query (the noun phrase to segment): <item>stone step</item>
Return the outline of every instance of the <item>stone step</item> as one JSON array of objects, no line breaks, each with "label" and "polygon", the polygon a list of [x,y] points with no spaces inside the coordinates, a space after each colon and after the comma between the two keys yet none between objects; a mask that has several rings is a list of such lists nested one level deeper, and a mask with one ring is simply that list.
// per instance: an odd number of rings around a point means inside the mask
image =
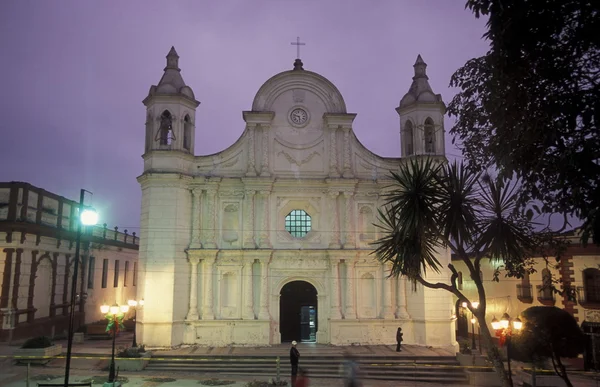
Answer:
[{"label": "stone step", "polygon": [[[455,358],[449,357],[426,357],[404,358],[381,356],[375,356],[367,358],[361,358],[357,360],[364,378],[376,380],[416,381],[447,384],[464,383],[468,380]],[[274,377],[277,372],[275,356],[214,356],[187,356],[183,357],[171,356],[162,356],[156,354],[150,361],[146,369],[154,371],[169,372],[190,372],[221,373],[231,375],[246,375]],[[339,378],[341,366],[346,359],[342,356],[318,356],[302,357],[300,366],[307,369],[312,377],[319,378]],[[286,377],[290,367],[287,359],[281,361],[280,370],[281,377]]]}]

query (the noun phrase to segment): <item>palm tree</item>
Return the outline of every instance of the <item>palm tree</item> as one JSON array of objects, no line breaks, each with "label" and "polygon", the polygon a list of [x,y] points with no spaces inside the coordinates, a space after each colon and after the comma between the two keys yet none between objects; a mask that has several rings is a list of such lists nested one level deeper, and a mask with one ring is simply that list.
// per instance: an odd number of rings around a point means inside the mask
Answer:
[{"label": "palm tree", "polygon": [[[442,266],[435,254],[436,250],[448,248],[465,264],[478,292],[479,305],[476,309],[467,301],[468,308],[480,323],[481,333],[487,344],[488,355],[505,386],[512,386],[511,381],[504,367],[499,351],[493,342],[489,327],[485,322],[486,308],[486,292],[479,273],[482,259],[492,259],[505,271],[507,276],[522,277],[525,272],[532,272],[532,254],[537,242],[530,215],[519,212],[518,185],[475,172],[458,163],[443,163],[429,159],[414,159],[400,166],[399,171],[390,173],[393,183],[387,190],[385,206],[379,212],[380,227],[384,236],[374,242],[376,256],[380,261],[392,263],[392,276],[406,276],[412,283],[435,289],[442,289],[452,293],[460,300],[468,301],[457,285],[458,272],[451,263],[447,266],[452,274],[449,283],[426,281],[427,270],[441,272]],[[499,278],[500,268],[495,272],[495,281]]]}]

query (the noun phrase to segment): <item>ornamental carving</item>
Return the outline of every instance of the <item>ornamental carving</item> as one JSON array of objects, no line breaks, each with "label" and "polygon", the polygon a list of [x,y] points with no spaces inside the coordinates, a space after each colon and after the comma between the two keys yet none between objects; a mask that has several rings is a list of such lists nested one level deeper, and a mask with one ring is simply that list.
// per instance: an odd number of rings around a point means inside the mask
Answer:
[{"label": "ornamental carving", "polygon": [[294,164],[300,167],[301,166],[311,161],[314,156],[320,156],[320,152],[314,151],[311,153],[305,158],[299,161],[295,159],[290,155],[286,152],[282,150],[277,154],[279,155],[283,155],[289,163]]},{"label": "ornamental carving", "polygon": [[600,310],[590,310],[584,309],[584,320],[587,322],[593,322],[600,323]]}]

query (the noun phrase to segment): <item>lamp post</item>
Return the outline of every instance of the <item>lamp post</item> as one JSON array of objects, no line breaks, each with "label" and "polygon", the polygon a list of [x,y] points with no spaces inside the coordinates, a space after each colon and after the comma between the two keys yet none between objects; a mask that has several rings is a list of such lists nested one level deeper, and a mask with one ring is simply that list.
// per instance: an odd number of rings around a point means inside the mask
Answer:
[{"label": "lamp post", "polygon": [[[520,331],[522,327],[522,322],[519,318],[513,319],[505,312],[499,322],[494,316],[491,323],[493,328],[498,336],[499,334],[505,337],[506,342],[508,371],[510,383],[511,387],[513,385],[510,358],[511,360],[511,338],[514,330],[516,332]],[[512,321],[512,327],[510,326]]]},{"label": "lamp post", "polygon": [[[475,317],[474,313],[472,313],[471,324],[472,322],[472,349],[474,350],[478,348],[476,348],[475,335],[475,331],[474,327],[475,321],[476,320]],[[474,301],[476,302],[471,302],[471,306],[475,309],[477,309],[479,305],[479,302],[478,302]]]},{"label": "lamp post", "polygon": [[68,337],[66,361],[65,372],[65,387],[69,386],[69,377],[74,325],[75,308],[77,292],[77,283],[78,271],[80,256],[79,258],[80,250],[82,229],[82,225],[90,226],[96,224],[98,220],[98,215],[96,211],[90,208],[84,209],[84,202],[85,192],[92,193],[84,189],[80,189],[80,199],[78,209],[79,218],[77,222],[76,243],[73,272],[70,303],[70,310],[68,332]]},{"label": "lamp post", "polygon": [[144,303],[144,299],[139,300],[139,301],[133,299],[129,299],[131,300],[128,300],[128,304],[130,307],[134,309],[134,325],[133,340],[132,347],[137,347],[136,335],[137,321],[137,306],[143,307]]},{"label": "lamp post", "polygon": [[121,305],[115,304],[111,306],[105,304],[100,307],[102,313],[106,315],[106,317],[109,321],[110,330],[113,336],[112,341],[112,349],[111,362],[109,368],[109,372],[108,383],[112,383],[114,386],[115,380],[115,347],[116,335],[119,331],[119,327],[122,323],[123,315],[128,312],[129,306],[127,305]]}]

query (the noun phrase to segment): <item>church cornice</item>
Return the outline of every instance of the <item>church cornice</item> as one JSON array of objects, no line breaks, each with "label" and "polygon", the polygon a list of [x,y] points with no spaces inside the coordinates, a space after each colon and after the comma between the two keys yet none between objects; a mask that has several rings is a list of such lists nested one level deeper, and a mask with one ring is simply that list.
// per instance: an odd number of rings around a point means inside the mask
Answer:
[{"label": "church cornice", "polygon": [[275,113],[271,111],[243,111],[242,114],[243,118],[247,125],[251,126],[256,125],[269,125],[273,119],[275,115]]}]

